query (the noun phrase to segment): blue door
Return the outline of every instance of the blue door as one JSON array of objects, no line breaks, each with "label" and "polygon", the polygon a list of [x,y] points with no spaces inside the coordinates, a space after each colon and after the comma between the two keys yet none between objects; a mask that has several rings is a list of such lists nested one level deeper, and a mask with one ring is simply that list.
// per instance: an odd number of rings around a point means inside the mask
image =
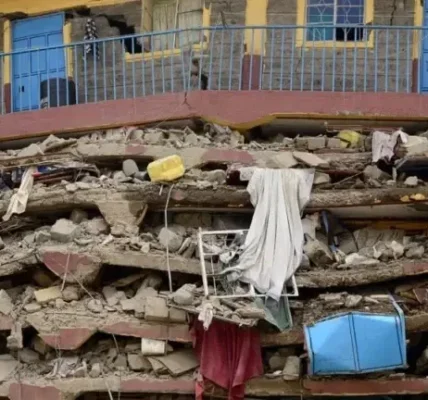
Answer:
[{"label": "blue door", "polygon": [[[12,102],[14,111],[22,111],[36,109],[40,108],[40,83],[46,79],[59,78],[65,78],[66,73],[65,68],[65,50],[61,48],[49,50],[41,50],[17,54],[12,57]],[[39,49],[59,45],[63,45],[63,34],[64,14],[55,14],[45,16],[14,21],[12,28],[12,47],[13,51],[17,51],[25,49]]]},{"label": "blue door", "polygon": [[421,93],[428,93],[428,36],[426,33],[425,29],[428,28],[428,2],[424,1],[423,7],[424,21],[424,30],[420,34],[422,39],[420,67],[420,82],[419,84]]}]

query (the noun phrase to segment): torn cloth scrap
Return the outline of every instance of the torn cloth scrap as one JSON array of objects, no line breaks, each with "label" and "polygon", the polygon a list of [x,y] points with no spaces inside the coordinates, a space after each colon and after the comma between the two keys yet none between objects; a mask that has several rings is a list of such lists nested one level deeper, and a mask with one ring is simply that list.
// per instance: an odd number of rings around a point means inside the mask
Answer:
[{"label": "torn cloth scrap", "polygon": [[[96,23],[95,22],[92,18],[88,18],[86,23],[85,26],[85,30],[84,41],[93,41],[98,39]],[[91,54],[98,60],[100,58],[98,41],[95,43],[89,44],[85,44],[85,56]]]},{"label": "torn cloth scrap", "polygon": [[8,209],[6,213],[3,217],[3,221],[8,221],[13,214],[21,214],[25,212],[29,196],[33,187],[34,179],[34,173],[38,170],[34,167],[29,167],[23,175],[20,186],[18,190],[12,197],[9,204]]},{"label": "torn cloth scrap", "polygon": [[222,273],[229,274],[229,279],[239,279],[254,286],[255,289],[278,301],[282,293],[285,282],[292,277],[300,264],[303,255],[304,235],[301,214],[310,197],[314,175],[314,170],[283,169],[279,170],[256,168],[250,180],[247,189],[255,209],[250,228],[245,241],[238,265],[225,269]]},{"label": "torn cloth scrap", "polygon": [[[200,321],[195,321],[192,330],[193,342],[200,365],[200,372],[202,377],[229,391],[229,400],[236,400],[244,398],[245,386],[245,382],[253,378],[263,374],[263,368],[259,333],[256,329],[240,328],[236,325],[220,321],[214,320],[208,330],[205,330]],[[196,381],[196,400],[202,400],[204,381]]]},{"label": "torn cloth scrap", "polygon": [[376,162],[382,159],[386,159],[388,162],[394,155],[394,150],[399,138],[403,143],[407,143],[407,134],[400,130],[396,130],[392,135],[379,131],[373,132],[372,145],[372,162]]}]

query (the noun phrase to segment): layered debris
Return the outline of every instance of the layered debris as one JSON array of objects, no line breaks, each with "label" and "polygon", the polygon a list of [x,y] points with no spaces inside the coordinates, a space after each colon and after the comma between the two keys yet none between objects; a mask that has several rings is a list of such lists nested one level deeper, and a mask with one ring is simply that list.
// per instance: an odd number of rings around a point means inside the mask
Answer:
[{"label": "layered debris", "polygon": [[[5,341],[0,367],[0,395],[16,398],[16,383],[21,390],[48,388],[73,399],[85,392],[137,392],[193,394],[195,373],[199,368],[199,360],[193,349],[192,326],[198,318],[209,326],[212,320],[241,327],[250,327],[260,333],[264,376],[248,383],[247,393],[254,396],[269,396],[331,393],[335,390],[316,386],[317,381],[307,376],[309,362],[303,328],[335,315],[351,312],[390,315],[396,312],[390,295],[403,311],[406,324],[408,368],[367,374],[372,386],[381,373],[383,380],[400,378],[404,388],[410,378],[422,379],[428,370],[425,332],[428,328],[428,225],[424,219],[428,194],[424,172],[428,142],[426,134],[408,136],[403,133],[342,131],[314,137],[252,132],[244,134],[210,123],[200,130],[126,127],[64,140],[53,136],[25,148],[3,151],[0,156],[2,167],[0,202],[0,329]],[[235,235],[246,235],[251,225],[253,209],[246,187],[255,168],[314,170],[312,192],[303,217],[304,239],[303,258],[292,280],[287,280],[283,320],[279,321],[259,298],[248,294],[251,289],[244,283],[232,284],[221,277],[222,270],[233,265],[232,258],[240,255]],[[154,182],[147,164],[171,156],[180,156],[186,171],[172,182]],[[201,241],[200,232],[217,231],[208,241]],[[381,386],[372,393],[389,394]]]}]

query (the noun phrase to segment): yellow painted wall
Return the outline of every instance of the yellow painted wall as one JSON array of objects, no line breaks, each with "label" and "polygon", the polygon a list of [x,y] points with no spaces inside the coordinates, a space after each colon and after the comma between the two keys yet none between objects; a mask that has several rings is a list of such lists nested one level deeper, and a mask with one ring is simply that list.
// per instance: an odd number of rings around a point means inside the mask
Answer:
[{"label": "yellow painted wall", "polygon": [[[3,53],[7,53],[11,52],[11,22],[7,20],[5,20],[3,24]],[[9,84],[11,81],[11,62],[10,57],[4,57],[3,60],[3,80],[4,84]]]},{"label": "yellow painted wall", "polygon": [[92,7],[110,5],[119,5],[132,0],[0,0],[0,12],[4,14],[23,13],[31,15],[54,12],[56,11],[69,9],[75,7],[81,7],[83,6]]},{"label": "yellow painted wall", "polygon": [[[422,1],[420,0],[414,0],[414,26],[417,27],[421,27],[423,24],[423,8]],[[414,60],[419,58],[421,32],[416,30],[415,29],[413,36],[413,40],[412,57]]]},{"label": "yellow painted wall", "polygon": [[[12,50],[12,42],[11,21],[5,20],[3,23],[3,53],[10,53]],[[3,62],[3,81],[5,85],[11,82],[11,62],[10,57],[4,57]],[[65,48],[65,52],[67,71],[67,76],[72,77],[74,69],[73,68],[73,60],[72,47]],[[64,23],[63,32],[63,41],[64,45],[71,44],[72,40],[71,31],[71,22]]]},{"label": "yellow painted wall", "polygon": [[[267,16],[268,0],[247,0],[246,6],[245,23],[248,26],[252,25],[253,26],[267,25]],[[263,55],[266,41],[266,31],[262,29],[245,29],[245,36],[246,52],[256,55]]]}]

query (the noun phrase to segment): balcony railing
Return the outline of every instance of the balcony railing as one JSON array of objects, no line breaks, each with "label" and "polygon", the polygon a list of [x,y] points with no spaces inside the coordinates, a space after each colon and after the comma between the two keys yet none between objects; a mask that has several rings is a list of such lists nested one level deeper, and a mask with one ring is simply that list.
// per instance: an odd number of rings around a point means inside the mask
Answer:
[{"label": "balcony railing", "polygon": [[405,92],[418,91],[419,69],[412,64],[414,53],[422,47],[423,37],[428,33],[424,29],[404,26],[358,26],[325,25],[321,26],[266,26],[250,27],[232,26],[162,32],[116,37],[36,49],[21,50],[0,54],[1,112],[5,113],[68,105],[141,97],[159,94],[195,90],[264,90],[356,92]]}]

